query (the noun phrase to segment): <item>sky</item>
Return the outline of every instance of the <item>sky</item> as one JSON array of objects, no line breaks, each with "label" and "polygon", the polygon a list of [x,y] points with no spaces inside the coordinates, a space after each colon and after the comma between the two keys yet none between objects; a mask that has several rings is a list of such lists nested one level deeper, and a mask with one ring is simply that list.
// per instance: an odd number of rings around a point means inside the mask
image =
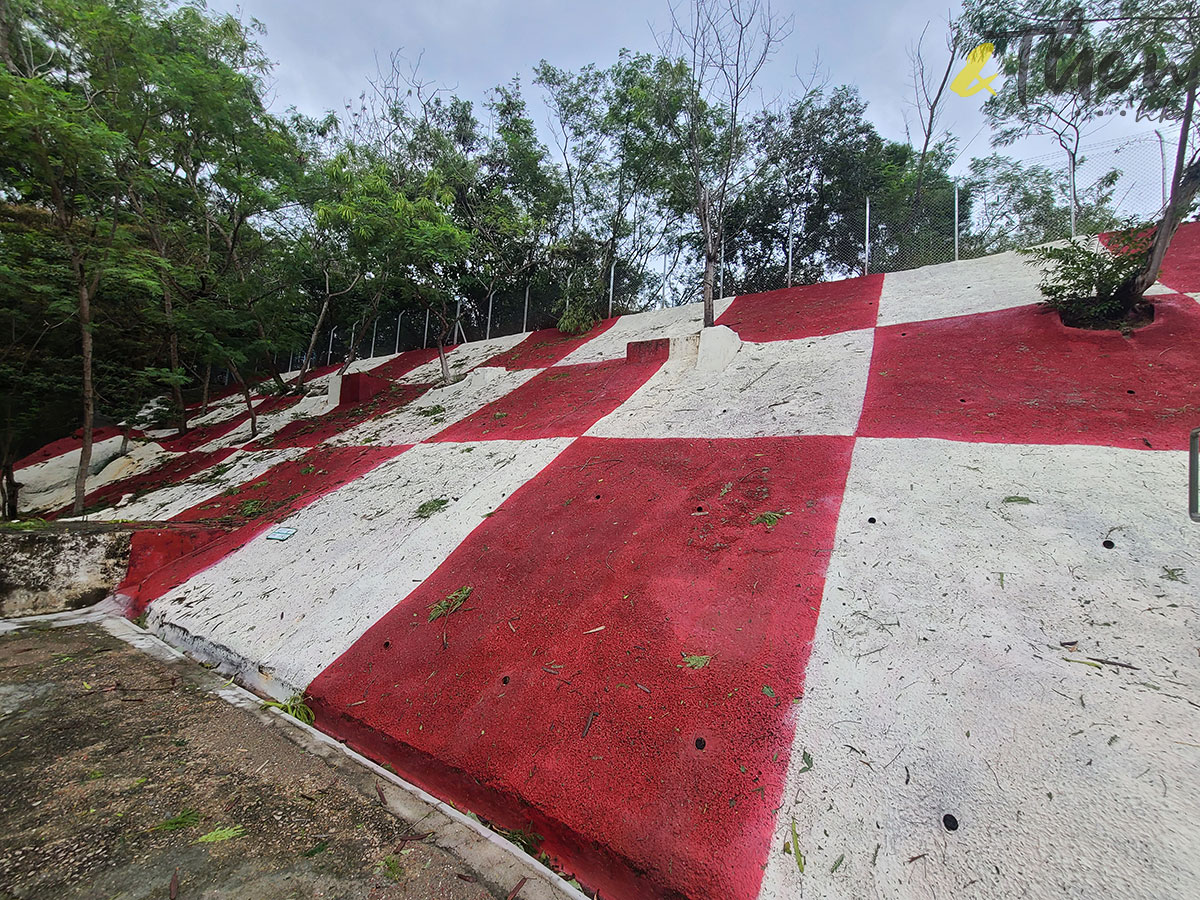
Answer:
[{"label": "sky", "polygon": [[[668,0],[523,0],[519,3],[490,0],[436,0],[412,3],[374,0],[209,0],[209,8],[259,20],[267,29],[259,41],[275,63],[273,109],[279,113],[292,106],[309,115],[343,108],[347,101],[358,96],[380,62],[397,49],[413,62],[420,57],[422,75],[477,103],[477,114],[486,123],[486,112],[480,108],[490,88],[520,75],[531,111],[547,143],[552,140],[537,86],[531,84],[531,68],[544,58],[561,68],[576,69],[592,61],[604,67],[615,60],[620,50],[655,51],[657,35],[669,25]],[[906,114],[912,118],[909,52],[928,23],[926,59],[932,69],[944,64],[946,24],[962,3],[928,0],[775,0],[775,12],[794,17],[793,30],[758,78],[762,98],[768,101],[801,91],[797,73],[807,76],[818,59],[831,84],[856,84],[869,104],[868,116],[886,138],[904,139]],[[968,99],[949,93],[942,125],[958,137],[963,160],[989,153],[989,133],[980,110],[986,91]],[[1089,140],[1104,143],[1131,134],[1152,134],[1151,126],[1130,119],[1113,119]],[[1054,152],[1056,146],[1043,137],[1004,151],[1021,159],[1039,158]]]}]

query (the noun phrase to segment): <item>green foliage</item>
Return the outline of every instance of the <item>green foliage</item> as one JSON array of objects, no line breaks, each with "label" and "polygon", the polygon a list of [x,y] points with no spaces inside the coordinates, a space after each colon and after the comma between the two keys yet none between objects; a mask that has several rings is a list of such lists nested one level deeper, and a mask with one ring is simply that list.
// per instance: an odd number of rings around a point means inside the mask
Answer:
[{"label": "green foliage", "polygon": [[244,826],[238,825],[232,826],[223,826],[215,829],[198,838],[194,843],[198,844],[218,843],[246,835],[246,831]]},{"label": "green foliage", "polygon": [[777,523],[785,516],[791,515],[790,511],[782,510],[780,511],[770,511],[764,512],[758,515],[751,520],[750,524],[754,525],[761,524],[765,525],[768,530],[772,530]]},{"label": "green foliage", "polygon": [[153,826],[150,830],[157,831],[175,831],[194,826],[199,824],[200,820],[199,812],[195,809],[187,808],[177,815],[167,819]]},{"label": "green foliage", "polygon": [[1042,267],[1043,273],[1039,286],[1045,305],[1059,312],[1065,325],[1080,327],[1117,328],[1128,315],[1118,290],[1145,265],[1148,245],[1146,228],[1132,228],[1117,234],[1113,243],[1134,243],[1126,252],[1111,252],[1091,239],[1076,239],[1059,246],[1040,247],[1019,251],[1030,258],[1030,264]]},{"label": "green foliage", "polygon": [[453,592],[446,597],[430,606],[430,611],[428,622],[431,623],[440,618],[446,617],[461,607],[467,598],[471,595],[473,588],[468,586],[463,586]]},{"label": "green foliage", "polygon": [[263,702],[262,707],[277,709],[305,724],[311,726],[315,721],[315,715],[311,708],[307,705],[305,696],[301,693],[297,693],[283,701],[268,700]]},{"label": "green foliage", "polygon": [[445,498],[435,498],[423,502],[418,507],[414,515],[415,518],[425,519],[429,518],[449,505],[449,500]]},{"label": "green foliage", "polygon": [[558,320],[557,326],[558,330],[566,334],[581,335],[591,330],[599,321],[599,317],[591,306],[585,302],[577,301],[569,306]]}]

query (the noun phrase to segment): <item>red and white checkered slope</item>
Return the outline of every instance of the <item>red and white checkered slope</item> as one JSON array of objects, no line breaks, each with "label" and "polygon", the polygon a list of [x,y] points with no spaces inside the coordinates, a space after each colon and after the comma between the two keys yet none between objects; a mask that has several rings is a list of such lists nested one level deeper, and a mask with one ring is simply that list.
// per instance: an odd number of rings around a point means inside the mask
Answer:
[{"label": "red and white checkered slope", "polygon": [[[469,375],[452,387],[432,388],[437,361],[419,352],[390,360],[354,388],[364,399],[294,423],[236,454],[241,463],[275,453],[274,464],[188,508],[166,505],[174,524],[138,536],[126,594],[155,630],[278,697],[305,689],[324,729],[439,795],[500,825],[542,835],[544,851],[604,897],[747,899],[761,897],[1083,896],[1098,887],[1120,898],[1185,896],[1200,881],[1200,673],[1196,610],[1200,533],[1185,516],[1186,434],[1200,419],[1200,231],[1183,231],[1162,278],[1155,322],[1131,336],[1070,331],[1038,308],[1034,274],[1013,255],[740,298],[722,305],[720,320],[744,340],[726,367],[696,357],[697,307],[623,317],[578,340],[545,333],[455,349],[450,362]],[[431,607],[470,587],[462,606],[431,622]],[[288,542],[266,541],[265,527],[283,520],[297,532]]]}]

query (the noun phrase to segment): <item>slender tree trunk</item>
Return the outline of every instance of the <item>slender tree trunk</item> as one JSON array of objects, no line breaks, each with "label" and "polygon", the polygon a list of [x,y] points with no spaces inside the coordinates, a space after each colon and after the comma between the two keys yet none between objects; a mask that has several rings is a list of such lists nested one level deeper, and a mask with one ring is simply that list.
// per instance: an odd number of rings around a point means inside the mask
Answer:
[{"label": "slender tree trunk", "polygon": [[3,502],[3,518],[8,519],[16,519],[18,515],[18,502],[19,484],[15,481],[14,466],[12,461],[4,461],[2,468],[2,479],[0,479],[0,498]]},{"label": "slender tree trunk", "polygon": [[258,434],[257,417],[252,398],[250,389],[248,385],[241,375],[235,363],[231,359],[227,359],[227,367],[234,376],[240,385],[243,398],[250,416],[251,428],[251,438],[256,438]]},{"label": "slender tree trunk", "polygon": [[319,316],[311,336],[307,351],[301,365],[296,384],[298,390],[303,386],[304,380],[309,368],[309,361],[313,358],[320,331],[330,306],[330,297],[327,292],[320,311]]},{"label": "slender tree trunk", "polygon": [[91,462],[94,426],[93,346],[91,327],[90,292],[88,288],[82,262],[77,260],[75,266],[79,283],[78,293],[81,336],[83,421],[83,439],[74,488],[73,516],[83,513],[87,478]]},{"label": "slender tree trunk", "polygon": [[338,372],[339,375],[344,374],[352,363],[359,358],[358,351],[371,325],[377,320],[379,307],[382,299],[382,291],[376,293],[369,310],[361,321],[362,327],[355,332],[345,360]]},{"label": "slender tree trunk", "polygon": [[1146,266],[1118,290],[1117,295],[1124,310],[1128,312],[1141,301],[1146,291],[1156,282],[1167,251],[1176,231],[1192,204],[1200,187],[1200,160],[1187,165],[1187,154],[1198,86],[1192,85],[1188,90],[1181,127],[1170,197],[1162,219],[1156,229]]},{"label": "slender tree trunk", "polygon": [[205,415],[208,411],[210,391],[212,363],[210,359],[206,363],[202,389],[201,410],[201,414]]},{"label": "slender tree trunk", "polygon": [[712,327],[715,322],[714,296],[717,255],[714,224],[711,219],[711,207],[708,189],[702,186],[699,190],[698,216],[704,245],[705,265],[703,281],[704,327]]},{"label": "slender tree trunk", "polygon": [[[281,394],[286,392],[287,386],[283,380],[279,371],[275,354],[268,354],[271,376]],[[254,318],[258,334],[264,345],[269,343],[262,322],[254,314],[252,309],[251,314]]]},{"label": "slender tree trunk", "polygon": [[[173,374],[181,371],[178,336],[173,315],[173,305],[170,286],[164,278],[162,283],[164,310],[167,318],[169,339],[168,344],[169,362]],[[173,381],[171,387],[172,397],[177,409],[178,421],[178,433],[182,435],[187,432],[187,413],[181,386]]]}]

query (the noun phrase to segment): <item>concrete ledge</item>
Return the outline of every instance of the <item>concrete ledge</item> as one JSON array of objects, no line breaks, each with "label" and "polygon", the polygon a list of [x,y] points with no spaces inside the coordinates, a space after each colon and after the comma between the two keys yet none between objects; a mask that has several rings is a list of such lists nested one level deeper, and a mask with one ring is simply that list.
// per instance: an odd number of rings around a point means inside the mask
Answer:
[{"label": "concrete ledge", "polygon": [[130,553],[130,535],[128,530],[110,527],[50,528],[25,531],[0,531],[0,554],[5,559],[0,571],[0,616],[7,617],[53,613],[91,606],[105,597],[124,576]]},{"label": "concrete ledge", "polygon": [[699,336],[698,356],[696,368],[699,372],[721,372],[730,364],[741,348],[742,342],[736,333],[726,326],[718,325],[704,329]]}]

